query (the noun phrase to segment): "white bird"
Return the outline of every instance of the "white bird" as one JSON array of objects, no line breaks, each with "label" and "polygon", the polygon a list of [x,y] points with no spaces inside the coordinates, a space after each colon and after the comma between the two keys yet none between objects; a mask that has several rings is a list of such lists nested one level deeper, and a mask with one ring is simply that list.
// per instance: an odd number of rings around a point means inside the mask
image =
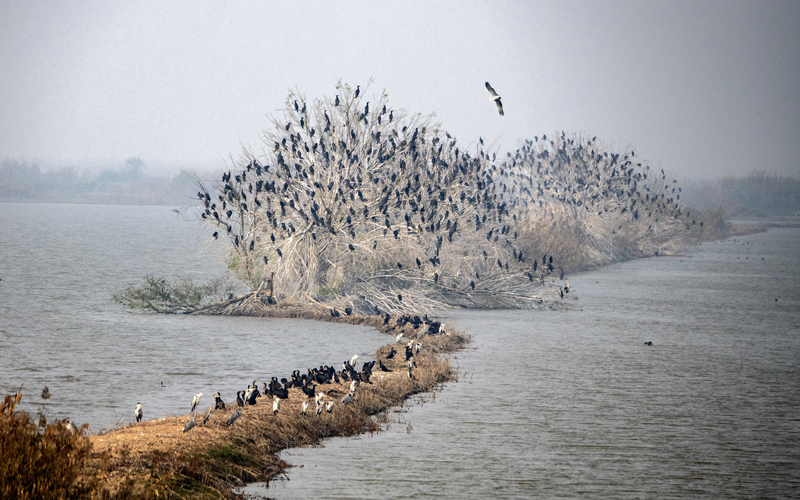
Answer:
[{"label": "white bird", "polygon": [[320,403],[317,403],[316,408],[316,414],[319,415],[322,413],[323,407],[324,405]]},{"label": "white bird", "polygon": [[401,331],[396,337],[396,343],[400,343],[403,338],[403,334]]},{"label": "white bird", "polygon": [[136,421],[139,422],[142,420],[142,406],[140,402],[137,402],[135,410],[135,413]]},{"label": "white bird", "polygon": [[355,393],[356,388],[360,385],[360,381],[358,380],[352,380],[351,383],[350,387],[350,391],[351,393]]},{"label": "white bird", "polygon": [[237,408],[236,411],[232,412],[229,417],[227,421],[227,426],[229,426],[233,424],[240,416],[242,412],[241,408]]},{"label": "white bird", "polygon": [[415,354],[418,354],[420,352],[421,346],[421,342],[417,342],[415,350]]},{"label": "white bird", "polygon": [[325,396],[324,392],[320,392],[315,395],[315,402],[316,406],[319,406],[323,401]]},{"label": "white bird", "polygon": [[333,409],[334,403],[333,401],[329,401],[326,405],[326,411],[329,413],[331,413]]},{"label": "white bird", "polygon": [[413,368],[417,366],[414,357],[411,357],[409,360],[409,369]]},{"label": "white bird", "polygon": [[353,397],[353,394],[354,393],[350,392],[342,399],[342,404],[346,405],[350,403],[351,402]]},{"label": "white bird", "polygon": [[497,107],[498,111],[501,116],[504,115],[503,108],[501,101],[501,97],[500,97],[489,83],[488,81],[484,83],[491,95],[490,99],[494,101]]},{"label": "white bird", "polygon": [[274,396],[273,407],[273,414],[276,416],[280,408],[280,399],[276,396]]},{"label": "white bird", "polygon": [[352,367],[355,368],[356,363],[359,356],[360,355],[356,354],[352,356],[349,362]]},{"label": "white bird", "polygon": [[306,415],[309,407],[309,403],[306,399],[306,401],[303,401],[301,407],[301,415]]},{"label": "white bird", "polygon": [[204,394],[205,393],[198,393],[193,397],[192,402],[192,406],[190,412],[195,410],[197,407],[199,403],[201,398]]}]

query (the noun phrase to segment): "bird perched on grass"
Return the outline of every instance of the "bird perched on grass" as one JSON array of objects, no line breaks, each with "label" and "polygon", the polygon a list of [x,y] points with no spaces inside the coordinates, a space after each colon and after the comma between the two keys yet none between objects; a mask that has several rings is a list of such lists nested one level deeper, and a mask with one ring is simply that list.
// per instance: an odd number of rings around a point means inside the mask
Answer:
[{"label": "bird perched on grass", "polygon": [[332,413],[334,405],[334,402],[332,401],[328,401],[326,405],[326,410],[328,413]]},{"label": "bird perched on grass", "polygon": [[136,406],[135,411],[136,422],[140,422],[142,419],[143,414],[142,411],[142,406],[140,402],[137,402]]},{"label": "bird perched on grass", "polygon": [[501,102],[501,98],[487,81],[485,85],[487,89],[491,95],[490,99],[494,101],[497,107],[498,111],[501,116],[504,115],[503,107]]},{"label": "bird perched on grass", "polygon": [[214,408],[217,409],[225,409],[225,404],[223,400],[222,401],[221,396],[219,392],[214,393]]},{"label": "bird perched on grass", "polygon": [[347,405],[351,402],[352,402],[353,396],[353,392],[349,392],[342,400],[342,404]]},{"label": "bird perched on grass", "polygon": [[301,407],[301,415],[306,415],[309,407],[309,403],[306,399],[306,401],[303,401]]},{"label": "bird perched on grass", "polygon": [[279,411],[280,407],[280,400],[277,395],[275,397],[274,395],[273,406],[273,415],[277,415]]},{"label": "bird perched on grass", "polygon": [[242,411],[241,408],[237,408],[236,411],[232,412],[229,417],[227,421],[227,426],[231,426],[241,415]]},{"label": "bird perched on grass", "polygon": [[191,412],[195,411],[199,403],[201,398],[204,394],[205,393],[198,393],[193,397],[192,402],[192,406],[190,412]]},{"label": "bird perched on grass", "polygon": [[196,426],[197,414],[196,410],[196,406],[195,404],[195,409],[193,417],[186,423],[184,429],[183,428],[183,433],[187,432]]},{"label": "bird perched on grass", "polygon": [[216,406],[212,405],[207,408],[204,412],[203,417],[203,424],[205,425],[212,416],[214,412]]},{"label": "bird perched on grass", "polygon": [[64,419],[64,424],[67,430],[71,432],[72,433],[77,433],[78,431],[77,427],[72,423],[69,417],[68,417]]}]

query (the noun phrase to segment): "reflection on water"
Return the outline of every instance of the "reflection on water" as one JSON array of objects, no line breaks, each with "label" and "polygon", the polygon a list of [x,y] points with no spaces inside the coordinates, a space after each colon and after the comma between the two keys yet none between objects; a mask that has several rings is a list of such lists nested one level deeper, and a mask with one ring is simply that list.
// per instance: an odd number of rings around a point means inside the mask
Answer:
[{"label": "reflection on water", "polygon": [[584,496],[614,498],[795,497],[800,480],[800,268],[795,249],[800,248],[800,230],[777,229],[765,234],[701,245],[686,256],[641,260],[573,277],[571,298],[578,308],[566,311],[474,311],[453,313],[451,320],[474,335],[474,349],[454,356],[462,381],[448,385],[436,398],[398,415],[390,430],[371,437],[328,440],[323,449],[301,448],[283,452],[286,462],[304,465],[290,470],[287,480],[273,482],[269,490],[255,484],[248,491],[276,498],[544,498]]}]

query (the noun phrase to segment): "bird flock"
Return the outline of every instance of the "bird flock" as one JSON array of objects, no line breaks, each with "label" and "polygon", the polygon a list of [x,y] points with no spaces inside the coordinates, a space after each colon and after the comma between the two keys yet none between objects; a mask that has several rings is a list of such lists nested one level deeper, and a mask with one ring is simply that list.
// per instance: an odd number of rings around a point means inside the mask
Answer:
[{"label": "bird flock", "polygon": [[[212,238],[227,237],[237,258],[237,274],[253,291],[253,301],[266,289],[268,281],[287,298],[313,296],[318,300],[358,297],[360,310],[376,313],[405,314],[428,312],[450,303],[508,296],[510,301],[528,298],[543,285],[547,272],[531,269],[532,261],[519,240],[518,218],[527,211],[527,199],[514,189],[512,177],[502,169],[495,169],[496,153],[490,154],[482,138],[464,147],[429,116],[414,115],[391,108],[385,95],[369,100],[359,89],[340,84],[335,99],[321,99],[311,102],[297,92],[289,95],[283,117],[273,117],[273,129],[264,133],[267,151],[258,156],[248,151],[216,180],[198,181],[198,217],[213,227]],[[501,111],[500,98],[494,92],[493,99]]]},{"label": "bird flock", "polygon": [[[342,406],[353,405],[362,384],[372,384],[373,370],[378,362],[380,372],[392,372],[383,362],[393,358],[397,352],[393,347],[384,359],[363,362],[359,362],[360,355],[356,354],[349,359],[343,361],[340,369],[327,365],[309,368],[303,373],[299,370],[295,370],[286,378],[271,377],[267,383],[254,380],[245,389],[237,391],[233,409],[224,420],[225,427],[233,426],[241,418],[246,407],[267,405],[271,402],[272,414],[277,417],[282,411],[281,402],[289,399],[292,392],[302,399],[299,409],[300,418],[313,414],[318,416],[324,413],[333,413],[337,403],[335,394],[341,394],[341,385],[349,385],[349,389],[339,401]],[[200,414],[201,402],[204,393],[198,392],[192,398],[189,407],[190,418],[183,427],[183,433],[189,432],[200,424],[207,425],[214,417],[216,410],[229,410],[231,405],[226,405],[219,391],[215,393],[211,404]],[[413,378],[412,369],[416,367],[415,355],[421,351],[422,344],[419,338],[409,340],[398,335],[397,342],[404,342],[408,376]],[[134,416],[137,423],[143,421],[143,408],[141,402],[137,402],[134,411]],[[430,325],[423,322],[420,326],[420,333],[427,333]],[[437,331],[441,328],[439,322],[433,322]],[[413,325],[414,318],[405,318]]]},{"label": "bird flock", "polygon": [[[395,318],[397,326],[404,332],[415,332],[410,339],[399,333],[395,339],[395,343],[382,355],[373,360],[361,362],[359,353],[341,362],[341,369],[329,365],[307,368],[304,373],[295,369],[286,377],[281,378],[274,376],[267,381],[254,380],[243,389],[236,392],[235,402],[227,406],[219,391],[214,393],[212,403],[200,414],[201,400],[205,395],[202,391],[194,394],[188,407],[191,418],[184,424],[183,433],[187,433],[200,424],[207,425],[214,417],[216,410],[233,409],[224,421],[224,426],[231,427],[241,418],[245,407],[271,405],[273,415],[277,416],[283,412],[281,402],[289,399],[292,393],[302,399],[298,414],[301,418],[313,414],[318,416],[324,413],[333,413],[337,404],[347,406],[354,403],[363,384],[372,385],[373,369],[382,373],[399,372],[412,379],[417,366],[417,357],[423,348],[423,340],[426,335],[449,335],[442,324],[425,316],[403,316]],[[137,423],[143,420],[142,402],[137,402],[134,411],[134,416]],[[341,385],[349,386],[348,391],[336,402],[337,394],[342,394]],[[394,360],[395,370],[389,369],[383,361]],[[397,359],[398,351],[397,346],[404,352],[404,360]],[[396,369],[396,365],[406,366],[401,370]]]}]

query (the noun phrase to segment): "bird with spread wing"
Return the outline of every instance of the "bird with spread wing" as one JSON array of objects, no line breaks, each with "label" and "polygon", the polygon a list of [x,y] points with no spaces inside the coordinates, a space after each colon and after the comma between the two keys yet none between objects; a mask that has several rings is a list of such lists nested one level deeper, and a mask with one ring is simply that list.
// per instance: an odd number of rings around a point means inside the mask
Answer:
[{"label": "bird with spread wing", "polygon": [[493,87],[488,83],[488,81],[484,84],[491,95],[490,99],[494,101],[497,107],[498,111],[501,116],[504,115],[503,108],[501,101],[501,97],[497,94]]}]

